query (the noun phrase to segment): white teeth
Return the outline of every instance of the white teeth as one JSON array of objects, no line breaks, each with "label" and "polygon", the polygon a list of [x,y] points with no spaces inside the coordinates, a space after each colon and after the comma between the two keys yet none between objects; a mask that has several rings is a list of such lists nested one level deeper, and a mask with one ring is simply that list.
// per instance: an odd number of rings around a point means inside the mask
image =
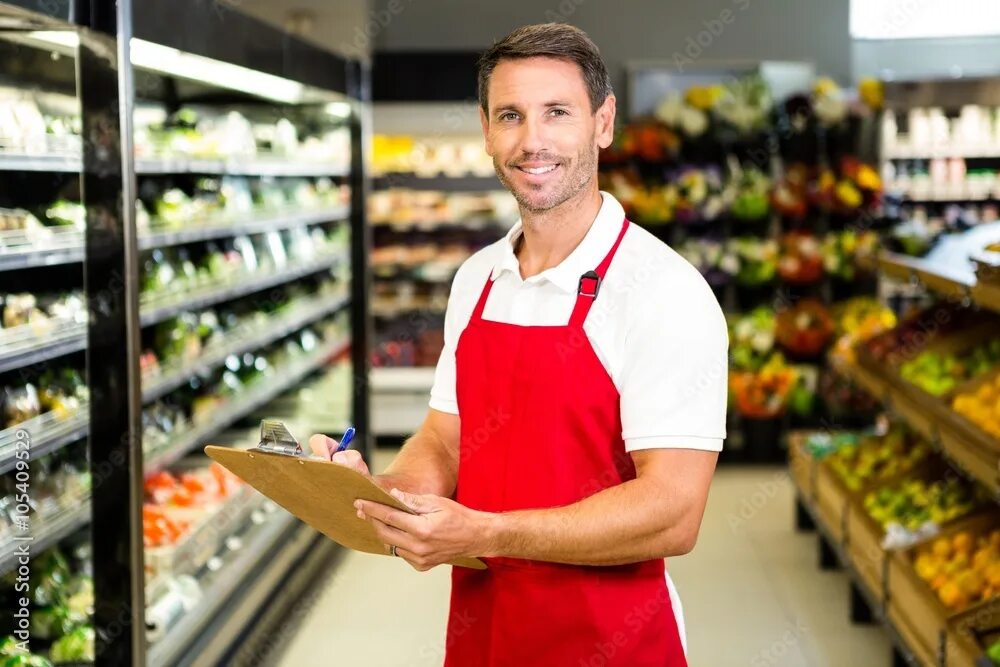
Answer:
[{"label": "white teeth", "polygon": [[545,167],[535,168],[521,167],[526,172],[532,174],[541,174],[549,172],[555,169],[557,165],[553,165],[555,164]]}]

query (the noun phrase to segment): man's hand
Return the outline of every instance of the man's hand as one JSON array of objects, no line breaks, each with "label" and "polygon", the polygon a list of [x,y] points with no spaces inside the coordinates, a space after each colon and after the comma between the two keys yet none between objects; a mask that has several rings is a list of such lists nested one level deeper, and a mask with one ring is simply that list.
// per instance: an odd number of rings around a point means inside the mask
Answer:
[{"label": "man's hand", "polygon": [[309,445],[312,451],[316,455],[330,460],[334,463],[350,468],[366,476],[372,477],[369,468],[358,451],[349,449],[342,452],[335,451],[339,444],[337,440],[321,434],[315,434],[309,438]]},{"label": "man's hand", "polygon": [[426,571],[438,565],[463,557],[475,557],[489,555],[494,515],[469,509],[449,499],[433,495],[415,495],[392,489],[390,494],[418,514],[410,514],[385,505],[360,499],[355,502],[359,517],[372,523],[380,540],[388,546],[397,546],[396,553],[418,571]]}]

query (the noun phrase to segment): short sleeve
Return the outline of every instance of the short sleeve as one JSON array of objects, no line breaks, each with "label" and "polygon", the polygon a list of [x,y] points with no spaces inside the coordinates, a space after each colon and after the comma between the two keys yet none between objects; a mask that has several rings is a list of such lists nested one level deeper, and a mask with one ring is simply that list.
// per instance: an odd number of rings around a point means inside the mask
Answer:
[{"label": "short sleeve", "polygon": [[630,318],[624,344],[624,359],[619,383],[623,434],[627,451],[657,448],[684,448],[721,451],[726,432],[728,365],[728,330],[724,316],[715,296],[700,274],[687,264],[656,289],[645,290]]},{"label": "short sleeve", "polygon": [[435,370],[434,381],[430,393],[429,408],[452,414],[458,414],[456,383],[457,379],[456,362],[456,350],[459,337],[467,324],[474,304],[470,304],[470,268],[468,259],[456,274],[452,284],[445,316],[443,348]]}]

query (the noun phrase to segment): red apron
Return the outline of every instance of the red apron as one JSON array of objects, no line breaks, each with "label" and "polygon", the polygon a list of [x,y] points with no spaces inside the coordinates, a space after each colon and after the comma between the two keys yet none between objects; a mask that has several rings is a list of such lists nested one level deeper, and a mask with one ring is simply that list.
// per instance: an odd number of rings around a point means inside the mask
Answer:
[{"label": "red apron", "polygon": [[[493,283],[489,278],[457,347],[457,397],[461,422],[460,459],[456,500],[477,510],[496,512],[567,505],[636,476],[622,439],[618,392],[582,328],[609,265],[629,225],[626,219],[615,243],[596,271],[582,275],[576,305],[567,326],[522,326],[484,320],[482,316]],[[453,567],[451,605],[446,643],[445,667],[687,667],[671,605],[662,559],[614,567],[586,567],[495,557],[485,572]]]}]

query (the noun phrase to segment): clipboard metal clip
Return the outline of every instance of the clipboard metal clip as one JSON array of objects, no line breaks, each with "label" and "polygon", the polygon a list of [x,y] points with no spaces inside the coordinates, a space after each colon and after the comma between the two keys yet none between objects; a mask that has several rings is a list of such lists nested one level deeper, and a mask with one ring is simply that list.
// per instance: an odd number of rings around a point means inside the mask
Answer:
[{"label": "clipboard metal clip", "polygon": [[276,419],[262,419],[260,426],[260,439],[257,449],[264,452],[289,456],[304,456],[305,454],[299,443],[292,435],[284,423]]}]

